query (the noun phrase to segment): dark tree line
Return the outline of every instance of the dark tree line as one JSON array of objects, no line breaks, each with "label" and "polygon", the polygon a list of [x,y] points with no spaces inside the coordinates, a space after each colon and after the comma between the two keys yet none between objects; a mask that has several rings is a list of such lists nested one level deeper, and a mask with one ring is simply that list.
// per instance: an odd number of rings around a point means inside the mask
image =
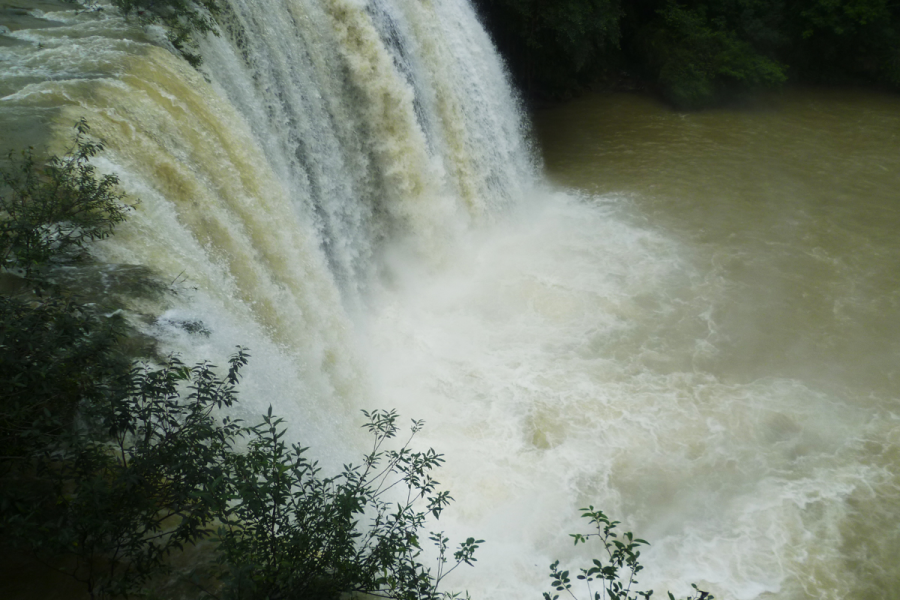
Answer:
[{"label": "dark tree line", "polygon": [[787,81],[835,84],[861,84],[900,89],[900,1],[885,0],[476,0],[476,5],[520,88],[531,98],[561,98],[596,85],[621,85],[623,81],[653,89],[680,108],[699,108],[727,101],[756,90],[778,86]]}]

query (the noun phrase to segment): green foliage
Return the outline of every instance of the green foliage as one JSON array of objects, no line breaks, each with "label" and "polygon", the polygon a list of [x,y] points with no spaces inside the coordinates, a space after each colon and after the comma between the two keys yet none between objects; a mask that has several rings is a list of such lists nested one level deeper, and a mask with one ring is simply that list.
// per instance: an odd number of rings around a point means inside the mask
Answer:
[{"label": "green foliage", "polygon": [[622,13],[621,0],[558,0],[550,3],[538,0],[481,0],[480,7],[501,49],[508,58],[515,77],[524,86],[531,91],[549,95],[559,95],[585,84],[601,70],[606,68],[605,61],[618,46],[620,37],[619,20]]},{"label": "green foliage", "polygon": [[[70,301],[52,298],[40,303],[0,297],[0,385],[7,391],[0,416],[0,538],[49,564],[64,559],[66,573],[85,583],[93,598],[136,594],[153,578],[169,571],[169,555],[216,533],[218,563],[209,595],[230,599],[277,598],[335,598],[353,590],[390,598],[429,599],[447,596],[437,591],[443,577],[461,564],[471,564],[481,540],[467,539],[450,558],[443,534],[430,535],[438,550],[436,572],[421,563],[420,531],[428,517],[438,517],[451,500],[430,474],[444,462],[435,451],[413,452],[408,441],[398,451],[383,447],[398,431],[395,412],[366,413],[375,444],[360,466],[347,465],[339,476],[325,478],[300,446],[285,444],[283,422],[269,412],[260,424],[249,427],[215,415],[234,404],[240,368],[247,363],[246,351],[232,356],[226,377],[218,378],[214,366],[205,363],[189,368],[173,357],[154,369],[144,365],[128,366],[115,351],[116,331],[88,309]],[[241,439],[247,440],[246,451],[237,450]]]},{"label": "green foliage", "polygon": [[52,157],[43,164],[35,160],[32,150],[21,153],[21,159],[10,154],[10,163],[0,174],[4,187],[0,196],[0,269],[10,279],[25,275],[19,282],[25,293],[0,297],[0,389],[4,390],[0,414],[0,472],[21,468],[35,451],[54,445],[71,429],[81,404],[98,403],[108,396],[130,366],[115,349],[124,329],[120,319],[101,315],[94,306],[80,303],[41,281],[42,269],[49,264],[82,259],[87,242],[109,236],[116,224],[124,220],[127,207],[121,204],[122,194],[116,191],[116,176],[99,177],[88,160],[103,149],[102,144],[88,139],[89,126],[82,120],[75,127],[74,145],[61,157]]},{"label": "green foliage", "polygon": [[[591,565],[586,568],[580,568],[576,580],[582,582],[588,600],[626,600],[649,599],[654,592],[632,589],[639,583],[635,576],[644,568],[639,562],[640,554],[639,546],[648,545],[645,540],[634,537],[631,532],[619,534],[616,530],[620,522],[611,520],[601,511],[591,506],[581,509],[583,518],[588,519],[591,526],[591,532],[571,534],[576,546],[594,539],[602,545],[604,557],[591,560]],[[570,571],[559,568],[559,560],[550,565],[550,582],[556,592],[564,592],[574,600],[580,600],[573,589]],[[714,600],[713,596],[693,586],[696,593],[689,600]],[[558,600],[559,595],[546,592],[543,595],[544,600]],[[670,600],[674,600],[673,594],[668,593]]]},{"label": "green foliage", "polygon": [[224,470],[223,453],[230,449],[239,428],[227,419],[219,423],[212,415],[214,410],[232,405],[239,367],[247,362],[245,353],[239,351],[232,359],[226,379],[216,378],[211,365],[201,364],[189,369],[173,358],[157,369],[135,366],[120,391],[101,402],[82,406],[80,426],[70,427],[47,444],[33,450],[26,461],[4,472],[0,507],[0,530],[7,543],[29,550],[40,560],[49,562],[67,558],[65,572],[86,584],[92,598],[126,595],[139,591],[150,578],[168,569],[167,555],[210,534],[212,518],[223,509],[218,486]]},{"label": "green foliage", "polygon": [[79,302],[57,286],[47,285],[38,269],[48,263],[81,258],[88,241],[105,237],[125,218],[114,176],[99,177],[87,160],[103,149],[101,144],[87,140],[88,125],[78,122],[74,146],[64,156],[40,165],[29,151],[2,176],[10,194],[4,201],[3,268],[23,271],[32,291],[0,298],[0,387],[4,392],[0,413],[0,536],[5,544],[26,550],[40,561],[63,565],[62,570],[86,584],[92,598],[134,593],[153,576],[167,569],[167,555],[209,533],[209,522],[222,507],[218,497],[208,492],[221,477],[222,454],[238,430],[232,423],[214,424],[211,411],[231,404],[239,366],[247,362],[242,353],[237,354],[225,382],[217,379],[207,364],[188,369],[173,358],[158,369],[133,366],[118,348],[125,329],[119,317],[103,315],[96,306]]},{"label": "green foliage", "polygon": [[755,51],[750,44],[739,39],[735,33],[723,28],[722,19],[715,22],[709,20],[703,7],[692,10],[683,7],[673,0],[669,0],[659,12],[660,20],[651,27],[650,39],[646,47],[648,63],[657,67],[658,80],[666,97],[675,105],[684,108],[697,108],[712,104],[731,93],[747,89],[754,89],[781,84],[786,80],[785,67]]},{"label": "green foliage", "polygon": [[791,58],[808,79],[827,82],[866,81],[882,83],[895,87],[900,86],[900,4],[886,0],[810,0],[795,8],[791,15],[792,34],[799,40]]},{"label": "green foliage", "polygon": [[790,77],[803,81],[874,83],[900,89],[900,3],[890,0],[669,0],[566,0],[562,2],[540,2],[536,0],[475,0],[519,84],[531,95],[563,97],[597,82],[621,80],[630,86],[643,85],[656,89],[673,104],[686,108],[699,108],[724,102],[743,94],[780,85]]},{"label": "green foliage", "polygon": [[[219,567],[212,570],[215,583],[206,590],[210,596],[231,599],[280,598],[337,598],[347,592],[362,592],[389,598],[432,599],[451,596],[438,591],[442,579],[461,564],[472,564],[480,541],[469,537],[450,558],[444,534],[430,534],[438,549],[435,572],[421,564],[420,536],[428,517],[437,517],[452,499],[447,492],[439,491],[431,473],[444,459],[432,450],[413,452],[408,441],[397,451],[382,446],[398,432],[395,411],[366,413],[375,444],[360,466],[347,465],[339,476],[326,477],[304,456],[305,448],[285,444],[283,422],[269,412],[259,425],[246,427],[216,414],[235,403],[240,368],[247,363],[247,353],[241,350],[231,358],[227,376],[219,379],[213,366],[205,363],[189,368],[173,357],[158,367],[135,366],[114,380],[99,378],[94,367],[86,377],[106,392],[79,399],[76,390],[65,397],[66,418],[54,415],[46,404],[4,415],[4,451],[15,450],[0,457],[0,535],[7,544],[24,549],[48,564],[67,558],[65,572],[86,584],[93,598],[138,593],[151,579],[169,571],[169,555],[215,534]],[[1,372],[6,385],[12,377],[27,405],[32,391],[54,390],[57,382],[43,379],[43,366],[24,364],[25,382],[14,368]],[[105,364],[109,347],[92,347],[90,367]],[[3,345],[4,364],[15,349]],[[247,439],[246,451],[237,450],[241,439]],[[43,312],[31,318],[40,322]],[[412,434],[422,427],[416,422]]]},{"label": "green foliage", "polygon": [[168,39],[175,49],[195,68],[200,66],[202,60],[197,51],[195,36],[209,34],[218,35],[215,25],[215,17],[220,11],[218,0],[112,0],[113,5],[120,9],[126,16],[135,16],[145,23],[158,23],[166,26]]},{"label": "green foliage", "polygon": [[791,43],[790,35],[787,30],[786,8],[788,0],[721,0],[717,2],[687,3],[687,7],[705,10],[709,21],[721,29],[731,31],[737,38],[750,44],[755,51],[769,57],[775,57]]},{"label": "green foliage", "polygon": [[10,153],[10,166],[0,172],[3,186],[0,190],[0,269],[20,269],[28,273],[52,260],[61,261],[79,258],[87,242],[108,237],[117,224],[125,220],[128,208],[120,202],[124,196],[116,190],[118,179],[113,175],[97,176],[95,167],[89,163],[90,158],[103,150],[102,143],[88,139],[89,127],[82,119],[75,126],[74,145],[61,157],[52,157],[44,164],[37,163],[31,148],[22,152],[20,158]]},{"label": "green foliage", "polygon": [[431,599],[446,596],[437,590],[444,576],[463,563],[472,565],[474,551],[483,540],[467,539],[454,554],[451,562],[447,555],[447,539],[441,534],[431,534],[440,551],[435,574],[420,562],[420,532],[428,516],[438,517],[451,500],[447,492],[438,492],[431,472],[443,463],[443,457],[432,450],[413,452],[408,444],[423,423],[414,421],[410,438],[399,450],[385,450],[382,445],[399,431],[394,410],[365,413],[368,420],[365,426],[374,438],[373,447],[360,465],[348,465],[335,477],[323,477],[318,466],[303,456],[307,449],[297,445],[287,446],[282,420],[275,418],[269,410],[262,423],[245,431],[251,438],[247,452],[229,455],[225,485],[231,490],[229,508],[220,517],[222,523],[218,535],[220,559],[226,570],[222,579],[228,583],[222,597],[238,599],[273,598],[295,599],[336,597],[349,592],[360,592],[388,598]]},{"label": "green foliage", "polygon": [[851,35],[870,24],[889,21],[891,16],[888,0],[819,0],[810,3],[800,10],[800,14],[806,25],[803,31],[803,38],[810,38],[817,34],[828,32],[836,36]]},{"label": "green foliage", "polygon": [[128,365],[115,350],[121,331],[119,319],[100,316],[91,307],[60,297],[29,298],[0,296],[0,389],[4,389],[0,415],[0,477],[4,471],[25,463],[33,454],[47,447],[57,445],[72,427],[81,404],[102,402],[119,383],[122,373],[128,371]]},{"label": "green foliage", "polygon": [[[430,473],[444,461],[435,451],[412,452],[408,442],[398,450],[383,450],[383,443],[397,434],[396,412],[371,412],[366,426],[376,439],[362,466],[347,465],[338,477],[323,477],[317,465],[304,457],[305,448],[285,444],[283,422],[269,412],[260,424],[248,428],[217,413],[234,404],[240,368],[248,361],[243,349],[231,358],[226,377],[218,378],[214,366],[205,363],[189,368],[173,357],[157,368],[134,366],[122,388],[102,402],[82,407],[80,424],[33,448],[25,461],[14,462],[3,456],[0,495],[0,533],[8,544],[26,549],[48,563],[67,557],[66,573],[85,583],[92,597],[124,596],[141,591],[148,581],[169,571],[169,555],[214,534],[219,567],[213,570],[214,584],[205,590],[209,596],[227,599],[335,599],[351,591],[407,600],[454,597],[437,590],[445,575],[462,564],[472,564],[481,540],[467,539],[450,559],[443,534],[430,535],[439,549],[436,573],[421,564],[420,531],[429,516],[437,517],[452,499],[446,492],[438,492]],[[246,451],[236,449],[241,438],[249,439]],[[22,424],[21,435],[29,435],[27,422]]]}]

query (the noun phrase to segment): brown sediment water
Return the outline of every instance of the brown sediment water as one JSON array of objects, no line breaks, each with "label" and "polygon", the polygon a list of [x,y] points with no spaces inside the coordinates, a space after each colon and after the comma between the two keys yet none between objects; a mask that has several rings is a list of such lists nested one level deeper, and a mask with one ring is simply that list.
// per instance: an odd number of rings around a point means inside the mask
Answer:
[{"label": "brown sediment water", "polygon": [[691,542],[664,543],[669,556],[706,555],[711,564],[698,572],[731,571],[734,580],[721,588],[724,597],[821,598],[898,598],[900,534],[895,521],[900,507],[900,428],[900,237],[900,96],[860,90],[800,88],[758,98],[750,106],[681,114],[648,97],[631,94],[592,95],[536,114],[535,124],[549,179],[586,195],[583,202],[606,206],[630,224],[664,235],[675,247],[688,272],[630,300],[638,307],[633,332],[615,341],[604,340],[592,351],[633,363],[637,379],[673,381],[672,401],[685,404],[684,418],[692,421],[662,453],[635,463],[617,477],[643,521],[675,520],[669,530],[682,529]]}]

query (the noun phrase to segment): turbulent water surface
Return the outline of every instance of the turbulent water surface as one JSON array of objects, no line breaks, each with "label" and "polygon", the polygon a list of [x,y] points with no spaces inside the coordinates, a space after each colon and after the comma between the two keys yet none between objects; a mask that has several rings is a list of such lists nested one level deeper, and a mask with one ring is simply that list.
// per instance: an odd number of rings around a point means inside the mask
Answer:
[{"label": "turbulent water surface", "polygon": [[[639,96],[595,96],[537,115],[536,132],[552,183],[544,182],[524,136],[525,127],[500,62],[468,3],[462,0],[286,0],[268,5],[252,0],[228,0],[221,35],[200,41],[205,67],[196,72],[166,49],[162,32],[122,20],[111,11],[76,11],[48,0],[0,7],[0,120],[2,147],[64,148],[73,122],[83,116],[108,146],[97,167],[117,174],[136,208],[114,237],[94,249],[103,266],[67,274],[86,288],[120,296],[133,323],[187,361],[222,360],[239,343],[254,354],[243,383],[240,416],[251,418],[271,404],[327,468],[353,459],[364,445],[359,408],[390,407],[429,423],[419,439],[448,457],[439,478],[457,500],[439,523],[453,537],[486,538],[476,568],[454,573],[448,585],[481,598],[540,598],[550,561],[577,557],[567,534],[580,528],[576,508],[594,503],[650,541],[642,584],[686,594],[692,581],[726,599],[885,598],[898,597],[900,420],[897,363],[900,352],[900,246],[897,242],[900,100],[871,94],[805,91],[772,98],[753,108],[681,116]],[[151,270],[157,286],[135,284],[135,264]]]},{"label": "turbulent water surface", "polygon": [[[900,97],[854,91],[795,90],[740,109],[678,114],[636,95],[592,96],[538,115],[537,124],[549,174],[556,182],[586,191],[586,202],[662,239],[666,249],[653,253],[656,271],[643,271],[641,256],[623,257],[620,266],[645,286],[608,310],[606,299],[589,312],[615,318],[617,332],[597,340],[585,332],[578,342],[589,361],[579,372],[598,374],[613,360],[621,419],[605,421],[615,428],[638,421],[622,449],[623,464],[606,471],[623,507],[656,544],[647,561],[681,567],[731,598],[900,598],[900,526],[900,445],[900,241],[896,234],[900,221]],[[611,239],[586,244],[620,246]]]}]

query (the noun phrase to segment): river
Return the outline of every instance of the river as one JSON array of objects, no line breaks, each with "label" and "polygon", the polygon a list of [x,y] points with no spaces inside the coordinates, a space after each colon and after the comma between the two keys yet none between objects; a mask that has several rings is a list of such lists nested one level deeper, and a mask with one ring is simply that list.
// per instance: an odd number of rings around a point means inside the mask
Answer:
[{"label": "river", "polygon": [[[616,334],[599,338],[586,332],[579,340],[586,358],[599,364],[611,359],[617,362],[616,386],[625,386],[623,422],[637,421],[622,466],[609,471],[622,497],[622,508],[659,547],[647,555],[676,557],[699,576],[721,582],[724,597],[833,598],[896,598],[900,592],[898,502],[900,375],[900,203],[900,97],[856,90],[794,89],[762,98],[742,108],[679,114],[648,97],[631,94],[590,95],[559,107],[538,112],[535,126],[549,177],[560,186],[582,191],[583,201],[665,241],[658,270],[639,273],[640,287],[615,305]],[[623,256],[621,269],[641,269],[644,258]],[[597,377],[603,370],[585,365],[584,373]],[[606,314],[606,301],[594,310]]]}]

